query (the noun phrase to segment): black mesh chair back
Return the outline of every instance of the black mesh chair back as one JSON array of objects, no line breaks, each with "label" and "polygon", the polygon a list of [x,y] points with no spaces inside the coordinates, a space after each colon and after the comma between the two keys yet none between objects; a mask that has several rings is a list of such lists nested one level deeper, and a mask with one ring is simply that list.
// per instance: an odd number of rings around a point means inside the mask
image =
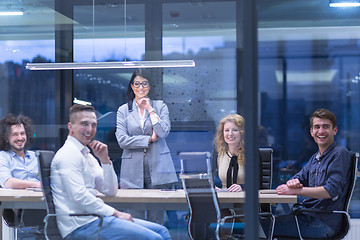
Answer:
[{"label": "black mesh chair back", "polygon": [[[260,170],[260,178],[259,176],[260,181],[259,188],[262,189],[271,189],[272,187],[273,166],[273,150],[270,148],[259,148],[259,152]],[[271,212],[271,208],[270,204],[261,203],[260,206],[260,212]]]},{"label": "black mesh chair back", "polygon": [[[358,169],[359,153],[357,152],[350,152],[351,162],[351,168],[349,180],[349,186],[346,195],[346,199],[344,205],[343,211],[347,213],[349,208],[350,203],[354,190],[354,189],[356,182]],[[340,239],[344,238],[347,234],[350,228],[350,216],[347,214],[342,214],[343,218],[343,220],[340,228],[336,235],[332,238],[335,239]]]},{"label": "black mesh chair back", "polygon": [[210,163],[210,152],[185,152],[178,154],[181,162],[181,172],[180,177],[182,181],[190,211],[188,226],[188,233],[191,239],[200,240],[207,240],[216,239],[216,235],[217,228],[212,226],[216,226],[217,223],[221,216],[218,200],[213,181]]},{"label": "black mesh chair back", "polygon": [[45,228],[44,230],[46,239],[57,240],[62,240],[62,238],[57,225],[56,218],[55,206],[53,202],[53,198],[51,190],[51,179],[50,175],[51,171],[51,163],[54,156],[55,155],[53,151],[39,150],[37,152],[39,171],[41,179],[42,186],[42,190],[44,195],[47,212],[47,215],[45,221]]},{"label": "black mesh chair back", "polygon": [[260,171],[260,189],[270,189],[272,188],[273,164],[273,150],[270,148],[259,148]]},{"label": "black mesh chair back", "polygon": [[345,205],[344,206],[344,210],[348,211],[350,203],[354,190],[355,184],[356,184],[358,169],[358,163],[360,155],[359,152],[353,152],[351,151],[350,153],[352,165],[351,168],[350,183],[348,191],[346,197]]}]

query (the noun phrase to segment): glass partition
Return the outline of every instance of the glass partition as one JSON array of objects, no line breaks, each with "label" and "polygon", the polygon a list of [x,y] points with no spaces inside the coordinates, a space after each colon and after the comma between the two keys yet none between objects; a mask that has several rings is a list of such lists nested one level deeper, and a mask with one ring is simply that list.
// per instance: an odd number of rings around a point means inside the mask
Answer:
[{"label": "glass partition", "polygon": [[0,81],[1,85],[0,92],[0,116],[1,118],[10,113],[17,115],[23,114],[31,118],[35,126],[35,141],[32,147],[34,149],[55,149],[55,139],[59,136],[55,126],[55,85],[54,72],[30,72],[25,69],[26,63],[31,62],[47,62],[54,61],[55,57],[54,21],[55,17],[55,13],[53,9],[54,2],[50,1],[36,4],[28,1],[23,2],[15,1],[2,1],[0,4],[0,11],[21,11],[24,15],[14,16],[0,16]]},{"label": "glass partition", "polygon": [[[126,92],[133,69],[81,70],[68,71],[63,76],[61,71],[25,71],[26,62],[54,62],[60,59],[77,62],[139,60],[195,60],[195,68],[165,68],[153,70],[153,83],[150,94],[152,99],[163,99],[169,108],[172,129],[166,139],[176,171],[180,170],[178,154],[183,151],[212,151],[215,131],[220,119],[228,114],[235,113],[241,104],[236,74],[242,70],[237,68],[237,16],[235,0],[223,1],[210,0],[206,1],[74,1],[56,0],[23,1],[7,0],[0,3],[1,9],[23,10],[24,16],[0,16],[0,118],[10,113],[23,113],[33,119],[36,132],[36,140],[33,148],[57,150],[67,135],[60,135],[60,129],[66,131],[67,107],[75,99],[89,102],[98,110],[99,126],[96,138],[107,143],[118,175],[120,171],[122,151],[115,137],[116,115],[119,106],[126,102]],[[259,138],[259,145],[274,148],[274,166],[273,187],[283,183],[301,168],[317,148],[309,132],[309,117],[316,108],[327,108],[334,112],[338,119],[338,133],[335,141],[352,151],[360,151],[359,98],[360,65],[359,50],[359,8],[345,9],[330,8],[327,1],[321,0],[298,1],[294,0],[258,0],[258,26]],[[184,213],[168,214],[168,224],[182,228],[174,233],[174,239],[186,237]],[[360,192],[357,184],[351,207],[352,216],[359,217]],[[63,118],[58,122],[56,111],[61,111]],[[55,35],[60,32],[65,35]]]},{"label": "glass partition", "polygon": [[[338,124],[338,132],[334,141],[352,151],[360,151],[358,143],[359,139],[359,125],[356,121],[359,117],[359,110],[355,107],[359,101],[359,83],[358,79],[359,71],[357,54],[359,42],[359,34],[354,30],[359,28],[359,22],[354,14],[360,10],[356,8],[330,8],[327,1],[313,1],[308,2],[286,1],[269,2],[265,1],[259,1],[259,90],[261,99],[260,114],[260,121],[269,134],[268,143],[274,148],[275,164],[273,186],[283,183],[301,168],[318,149],[310,134],[309,116],[318,108],[326,108],[330,110],[337,116]],[[352,200],[350,212],[352,216],[359,216],[358,202],[360,197],[359,192],[359,186],[356,187]]]}]

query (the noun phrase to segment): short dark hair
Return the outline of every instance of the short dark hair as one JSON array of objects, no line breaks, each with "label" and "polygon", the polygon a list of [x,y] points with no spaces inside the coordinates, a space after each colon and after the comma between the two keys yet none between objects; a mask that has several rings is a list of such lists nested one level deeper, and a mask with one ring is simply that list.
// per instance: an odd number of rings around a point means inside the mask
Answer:
[{"label": "short dark hair", "polygon": [[337,126],[337,122],[336,117],[332,112],[326,109],[318,109],[311,115],[310,120],[310,126],[312,129],[313,125],[313,120],[314,118],[327,119],[331,122],[333,126],[332,126],[333,128]]},{"label": "short dark hair", "polygon": [[84,111],[90,112],[94,112],[95,114],[95,110],[93,106],[87,105],[76,104],[72,106],[71,106],[69,110],[69,121],[74,124],[75,118],[76,113]]},{"label": "short dark hair", "polygon": [[28,117],[21,114],[17,116],[16,116],[12,114],[8,114],[8,115],[1,119],[0,122],[0,150],[2,150],[6,151],[10,149],[9,139],[11,131],[11,127],[14,125],[23,125],[26,133],[27,140],[25,145],[25,149],[29,148],[33,142],[34,140],[34,129],[32,124],[32,120]]}]

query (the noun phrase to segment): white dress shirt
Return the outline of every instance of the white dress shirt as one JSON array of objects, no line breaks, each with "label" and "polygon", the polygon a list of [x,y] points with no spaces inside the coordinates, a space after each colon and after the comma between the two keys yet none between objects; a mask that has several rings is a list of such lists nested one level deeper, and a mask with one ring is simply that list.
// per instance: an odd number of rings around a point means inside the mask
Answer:
[{"label": "white dress shirt", "polygon": [[[145,114],[146,110],[144,108],[143,114],[141,114],[141,110],[138,104],[136,102],[137,110],[138,108],[139,117],[142,129],[143,127],[144,129],[145,118]],[[152,123],[152,125],[155,125],[159,120],[159,118],[155,110],[155,114],[150,114],[150,119]]]},{"label": "white dress shirt", "polygon": [[[114,171],[113,166],[109,164],[105,164],[101,167],[95,158],[89,153],[89,149],[72,136],[69,135],[65,143],[56,154],[51,165],[51,187],[57,214],[82,213],[95,213],[104,216],[110,216],[114,213],[114,208],[104,203],[102,199],[96,197],[97,190],[106,195],[116,195],[118,188],[117,177]],[[92,216],[73,217],[61,215],[56,218],[61,235],[64,237],[77,228],[98,219]]]}]

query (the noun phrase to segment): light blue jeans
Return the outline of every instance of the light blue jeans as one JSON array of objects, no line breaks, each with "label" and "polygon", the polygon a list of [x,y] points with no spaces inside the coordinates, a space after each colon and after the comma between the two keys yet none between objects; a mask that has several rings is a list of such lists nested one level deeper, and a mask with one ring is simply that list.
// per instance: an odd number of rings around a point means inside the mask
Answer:
[{"label": "light blue jeans", "polygon": [[[133,222],[126,220],[117,218],[113,216],[103,217],[103,224],[100,233],[99,240],[122,240],[126,239],[137,240],[171,240],[171,238],[167,228],[159,224],[135,218]],[[93,240],[97,239],[100,219],[99,219],[78,228],[66,236],[65,240]]]}]

